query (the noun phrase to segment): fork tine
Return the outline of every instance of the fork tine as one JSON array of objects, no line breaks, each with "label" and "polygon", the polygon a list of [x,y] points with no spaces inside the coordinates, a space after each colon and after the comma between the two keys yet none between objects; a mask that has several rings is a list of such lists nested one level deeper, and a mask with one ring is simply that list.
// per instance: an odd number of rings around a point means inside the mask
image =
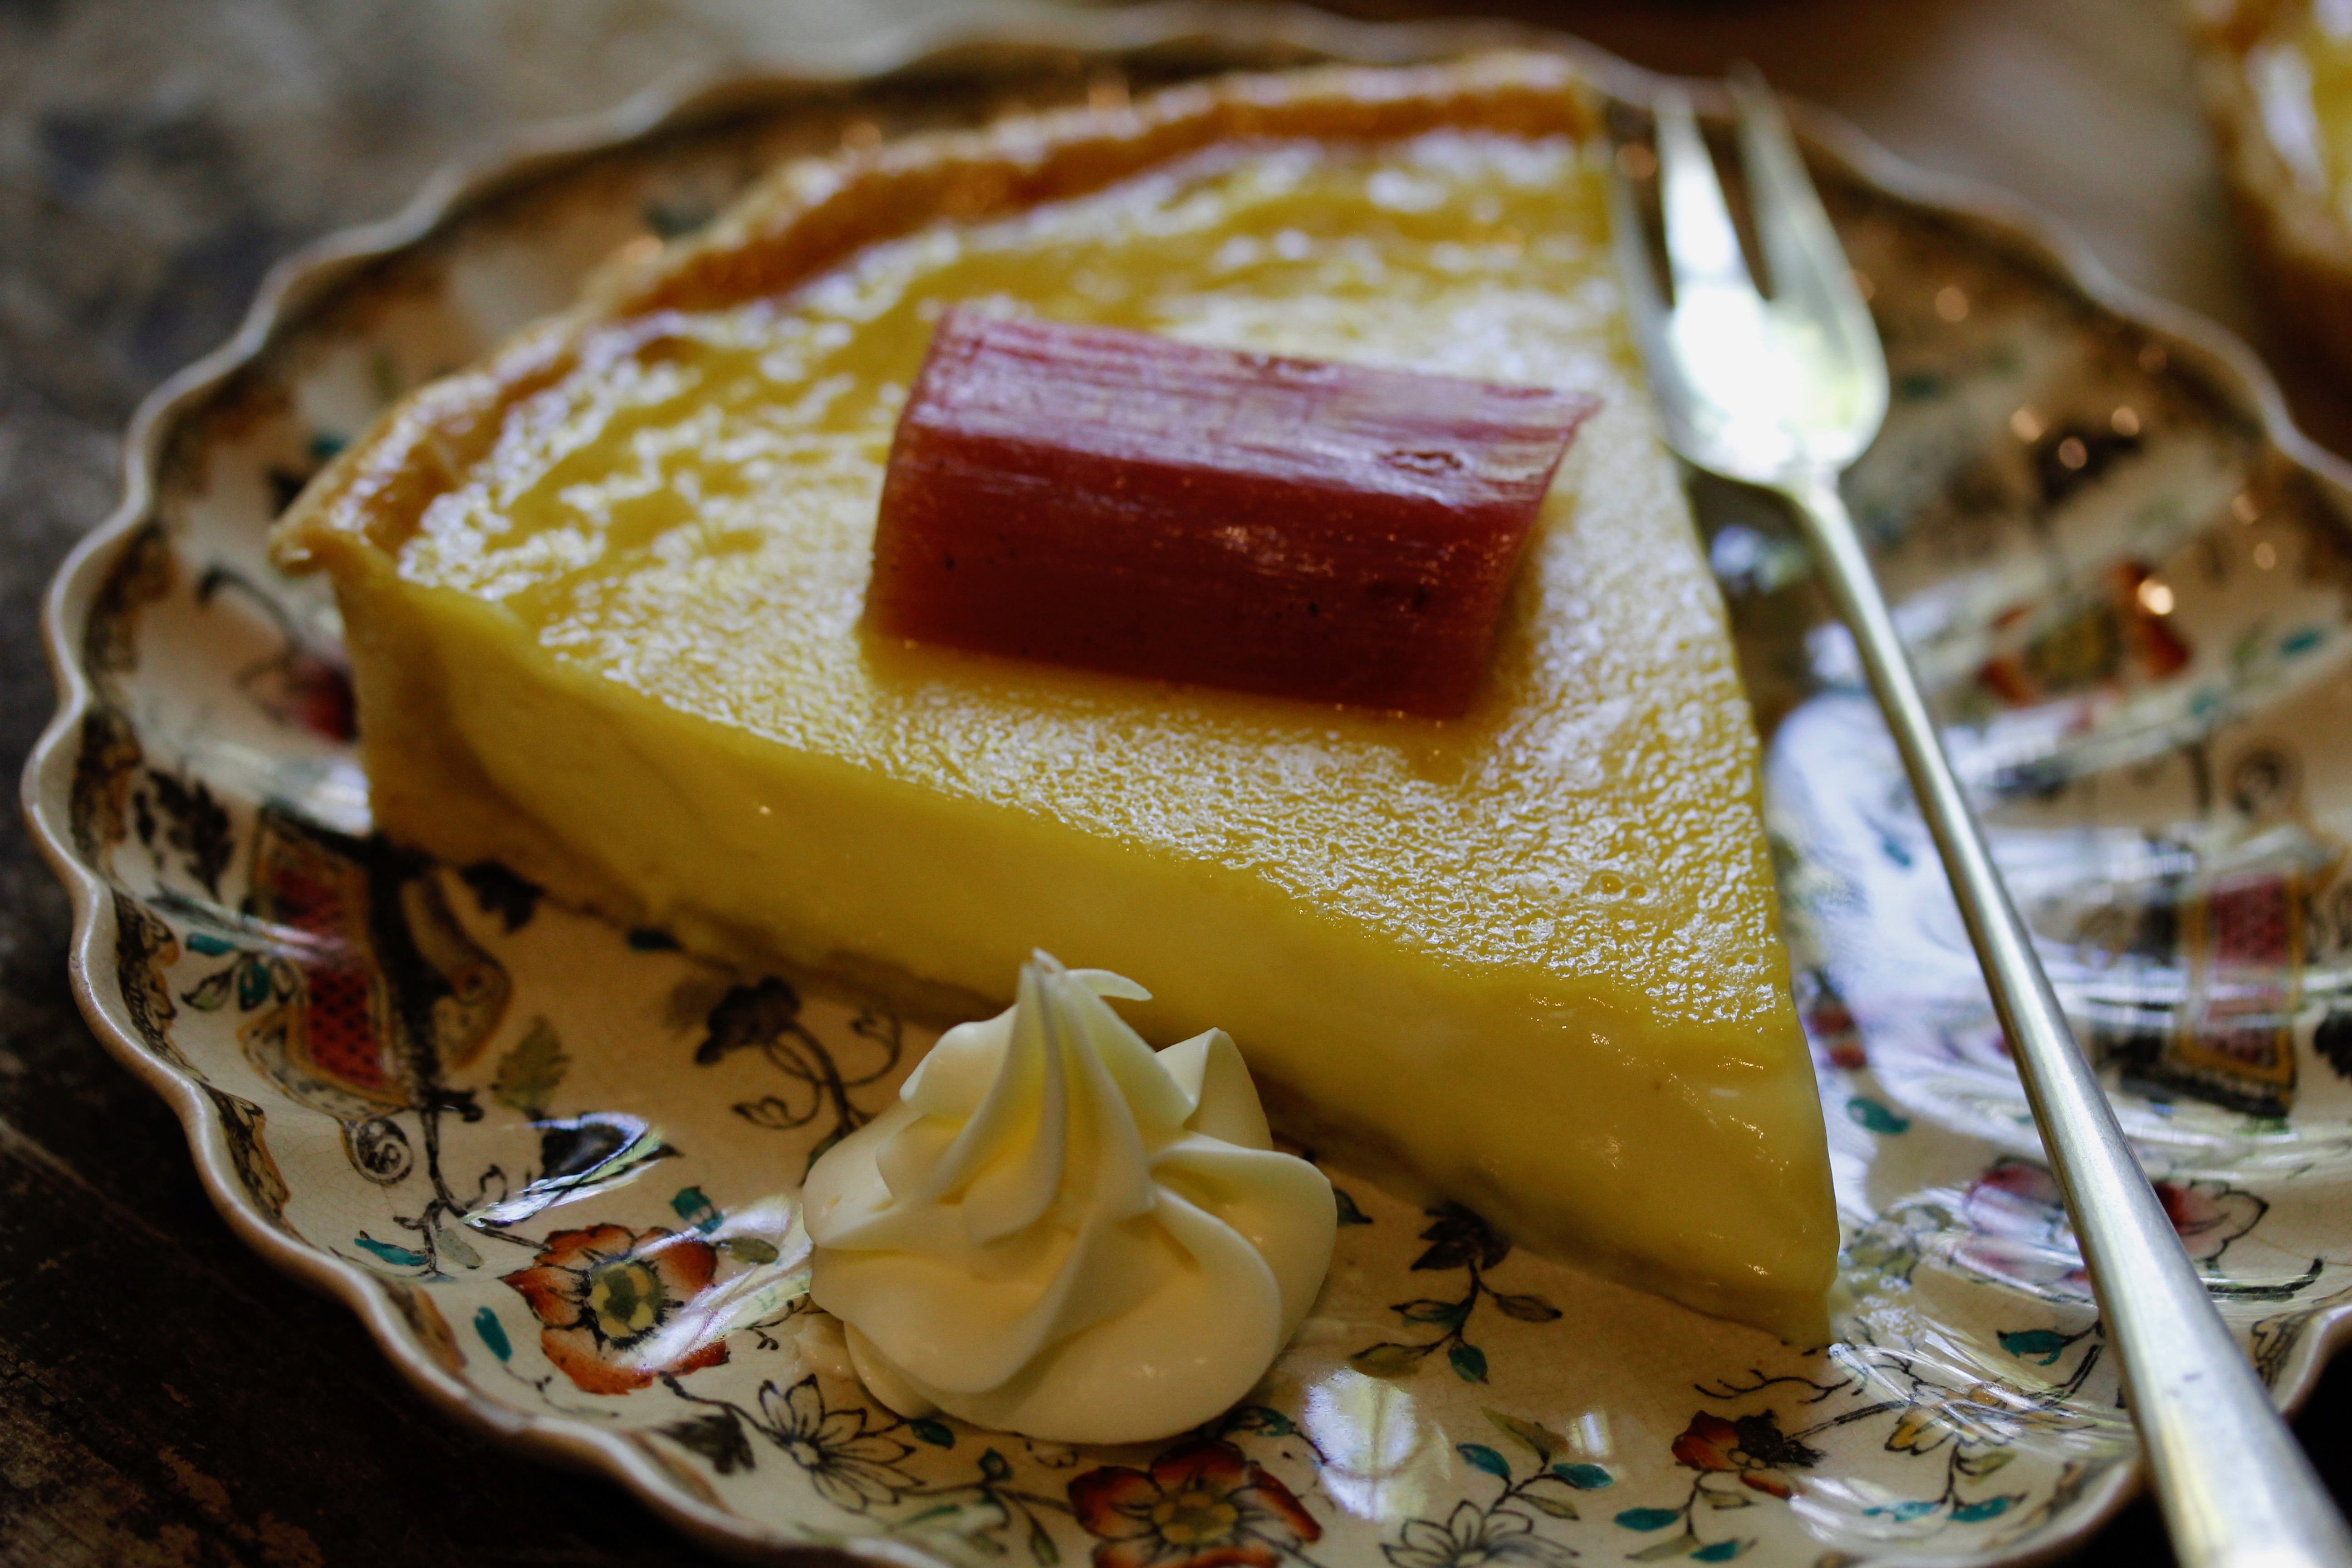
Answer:
[{"label": "fork tine", "polygon": [[1661,91],[1655,104],[1664,244],[1677,307],[1693,290],[1728,289],[1754,293],[1754,287],[1711,155],[1698,130],[1687,96],[1678,89]]},{"label": "fork tine", "polygon": [[1669,309],[1660,288],[1648,228],[1635,194],[1635,184],[1615,153],[1628,142],[1613,144],[1606,167],[1607,194],[1618,275],[1625,298],[1627,316],[1651,377],[1658,412],[1673,443],[1686,446],[1685,412],[1692,400],[1677,357],[1672,352],[1668,333]]},{"label": "fork tine", "polygon": [[1659,288],[1647,230],[1634,192],[1633,183],[1615,153],[1627,143],[1617,143],[1606,163],[1606,180],[1612,231],[1621,284],[1626,295],[1627,313],[1646,353],[1660,343],[1668,308]]},{"label": "fork tine", "polygon": [[1637,330],[1645,330],[1664,314],[1665,305],[1658,288],[1645,228],[1631,179],[1621,158],[1615,154],[1629,143],[1615,143],[1606,164],[1606,183],[1613,244],[1632,316]]},{"label": "fork tine", "polygon": [[1838,238],[1801,157],[1775,97],[1756,68],[1744,62],[1731,72],[1730,85],[1738,110],[1742,155],[1764,259],[1774,285],[1776,312],[1786,318],[1798,318],[1860,368],[1876,367],[1880,400],[1884,398],[1884,360],[1874,326]]}]

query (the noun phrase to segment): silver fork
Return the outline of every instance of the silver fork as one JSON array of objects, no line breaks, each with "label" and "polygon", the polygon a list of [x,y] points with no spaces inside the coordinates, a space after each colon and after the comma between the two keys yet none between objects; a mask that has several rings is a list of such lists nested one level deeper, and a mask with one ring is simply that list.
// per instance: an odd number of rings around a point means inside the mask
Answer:
[{"label": "silver fork", "polygon": [[1671,300],[1662,299],[1622,149],[1609,175],[1622,277],[1668,440],[1693,465],[1780,493],[1792,507],[1885,717],[1943,861],[2075,1230],[2179,1562],[2192,1568],[2276,1568],[2352,1564],[2352,1535],[2212,1305],[2081,1052],[1952,770],[1841,496],[1838,477],[1876,437],[1887,406],[1887,372],[1876,330],[1771,94],[1751,72],[1732,84],[1751,206],[1774,297],[1759,294],[1687,97],[1670,88],[1655,100],[1657,171]]}]

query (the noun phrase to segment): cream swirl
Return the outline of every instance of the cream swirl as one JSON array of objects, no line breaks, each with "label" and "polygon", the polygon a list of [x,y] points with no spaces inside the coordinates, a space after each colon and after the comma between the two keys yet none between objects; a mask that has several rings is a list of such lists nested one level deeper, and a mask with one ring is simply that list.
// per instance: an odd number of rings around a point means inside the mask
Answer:
[{"label": "cream swirl", "polygon": [[906,1082],[899,1103],[828,1151],[808,1173],[803,1215],[814,1247],[812,1294],[845,1324],[853,1363],[876,1396],[905,1415],[938,1408],[978,1425],[1066,1442],[1143,1442],[1196,1426],[1236,1401],[1261,1377],[1309,1309],[1329,1263],[1337,1220],[1330,1184],[1311,1163],[1273,1151],[1265,1113],[1237,1047],[1217,1029],[1154,1053],[1102,998],[1149,999],[1142,988],[1108,971],[1069,970],[1040,951],[1024,967],[1013,1009],[948,1031]]}]

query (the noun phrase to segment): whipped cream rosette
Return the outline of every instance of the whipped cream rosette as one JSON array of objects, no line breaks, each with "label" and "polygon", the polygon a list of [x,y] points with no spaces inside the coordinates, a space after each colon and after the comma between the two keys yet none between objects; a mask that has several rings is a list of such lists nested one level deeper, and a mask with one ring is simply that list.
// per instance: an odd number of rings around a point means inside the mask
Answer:
[{"label": "whipped cream rosette", "polygon": [[877,1398],[905,1415],[940,1410],[979,1425],[1063,1442],[1129,1442],[1161,1437],[1203,1423],[1240,1398],[1261,1377],[1309,1309],[1329,1264],[1337,1222],[1329,1182],[1309,1163],[1273,1151],[1265,1118],[1239,1049],[1218,1029],[1154,1052],[1102,998],[1149,999],[1142,988],[1108,971],[1070,970],[1040,951],[1024,967],[1013,1009],[948,1031],[905,1084],[899,1103],[824,1154],[804,1184],[804,1225],[815,1247],[812,1290],[815,1302],[845,1321],[853,1363]]}]

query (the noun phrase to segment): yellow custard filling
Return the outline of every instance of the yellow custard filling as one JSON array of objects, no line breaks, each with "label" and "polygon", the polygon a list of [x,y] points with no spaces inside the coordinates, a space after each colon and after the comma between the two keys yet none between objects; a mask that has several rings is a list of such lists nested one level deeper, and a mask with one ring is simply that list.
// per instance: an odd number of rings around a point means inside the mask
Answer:
[{"label": "yellow custard filling", "polygon": [[[1534,1247],[1799,1340],[1819,1334],[1836,1242],[1819,1104],[1790,994],[1757,795],[1756,742],[1717,597],[1651,416],[1617,301],[1598,165],[1573,139],[1445,130],[1399,142],[1226,141],[1079,195],[979,222],[925,221],[774,299],[630,315],[582,328],[576,362],[499,411],[496,434],[402,530],[356,529],[306,501],[283,550],[334,572],[352,640],[375,809],[385,830],[457,861],[499,858],[557,891],[724,955],[996,994],[1033,948],[1151,979],[1160,999],[1130,1012],[1157,1041],[1223,1025],[1268,1086],[1279,1123],[1367,1154],[1423,1194],[1462,1200]],[[1110,678],[878,640],[859,628],[880,481],[897,415],[944,300],[1157,331],[1211,344],[1594,391],[1604,402],[1570,452],[1520,573],[1486,692],[1468,719],[1443,723]]]}]

